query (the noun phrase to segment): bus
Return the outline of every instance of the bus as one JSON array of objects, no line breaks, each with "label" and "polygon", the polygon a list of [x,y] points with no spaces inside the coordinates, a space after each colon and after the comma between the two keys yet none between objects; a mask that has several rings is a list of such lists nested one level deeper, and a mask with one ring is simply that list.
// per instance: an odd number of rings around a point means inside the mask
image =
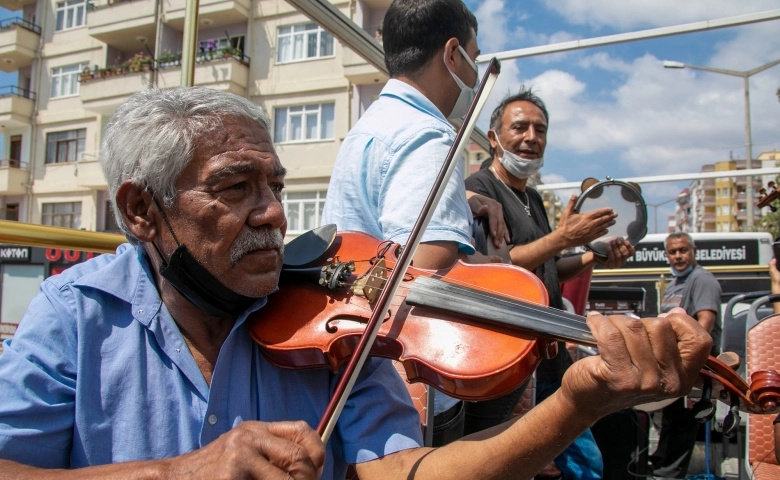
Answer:
[{"label": "bus", "polygon": [[[669,234],[649,234],[635,246],[635,253],[621,269],[606,269],[598,266],[594,269],[588,299],[588,309],[608,314],[630,312],[642,317],[657,316],[659,309],[659,300],[667,283],[671,280],[670,266],[665,254],[664,241]],[[736,233],[690,233],[696,245],[696,262],[715,275],[721,285],[724,303],[737,294],[758,291],[769,291],[768,265],[773,256],[772,235],[766,232]]]}]

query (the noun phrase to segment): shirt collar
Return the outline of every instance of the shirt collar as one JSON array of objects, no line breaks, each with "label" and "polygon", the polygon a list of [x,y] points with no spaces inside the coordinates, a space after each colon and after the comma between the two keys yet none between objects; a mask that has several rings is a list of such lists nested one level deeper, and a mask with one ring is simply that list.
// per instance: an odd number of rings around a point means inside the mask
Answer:
[{"label": "shirt collar", "polygon": [[[143,247],[139,245],[122,244],[117,250],[116,257],[103,268],[79,278],[73,285],[85,286],[105,292],[132,305],[133,316],[140,322],[148,327],[155,316],[159,313],[162,306],[162,301],[155,282],[150,263]],[[235,328],[243,324],[249,315],[265,306],[268,298],[262,297],[255,302],[244,312],[238,317]]]},{"label": "shirt collar", "polygon": [[392,96],[436,118],[445,123],[454,129],[438,108],[424,95],[418,90],[409,84],[396,79],[390,79],[385,86],[379,96]]}]

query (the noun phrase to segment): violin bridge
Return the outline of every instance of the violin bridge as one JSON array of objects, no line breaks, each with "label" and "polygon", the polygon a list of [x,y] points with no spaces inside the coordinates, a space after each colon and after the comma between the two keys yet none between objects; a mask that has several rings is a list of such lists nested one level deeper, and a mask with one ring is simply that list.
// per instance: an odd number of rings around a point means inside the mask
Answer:
[{"label": "violin bridge", "polygon": [[380,258],[366,274],[356,281],[352,288],[353,293],[367,298],[371,305],[375,302],[386,283],[387,277],[387,270],[384,258]]}]

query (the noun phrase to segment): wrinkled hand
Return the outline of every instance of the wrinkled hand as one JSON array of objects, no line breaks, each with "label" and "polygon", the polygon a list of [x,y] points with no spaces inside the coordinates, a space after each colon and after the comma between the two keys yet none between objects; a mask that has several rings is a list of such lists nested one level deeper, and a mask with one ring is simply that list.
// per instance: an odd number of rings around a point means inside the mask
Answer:
[{"label": "wrinkled hand", "polygon": [[609,228],[615,224],[615,219],[618,215],[610,208],[604,208],[581,214],[577,214],[574,210],[576,203],[577,197],[573,195],[570,199],[562,214],[556,231],[565,238],[566,248],[581,246],[585,245],[606,234]]},{"label": "wrinkled hand", "polygon": [[209,479],[215,478],[301,480],[315,480],[320,478],[325,458],[325,449],[317,433],[304,422],[288,422],[268,423],[249,421],[241,424],[206,446],[191,453],[170,459],[168,478]]},{"label": "wrinkled hand", "polygon": [[503,208],[502,204],[495,200],[477,193],[471,192],[467,192],[468,196],[468,202],[474,217],[483,216],[488,216],[490,232],[495,247],[500,248],[510,241],[509,232],[504,219]]},{"label": "wrinkled hand", "polygon": [[635,247],[628,241],[622,238],[611,239],[608,245],[607,258],[603,260],[595,256],[597,263],[609,269],[620,268],[627,262],[629,258],[633,256],[635,252]]},{"label": "wrinkled hand", "polygon": [[560,390],[578,411],[592,415],[596,419],[613,412],[640,404],[686,395],[692,388],[709,354],[712,340],[709,334],[692,318],[686,315],[683,309],[675,308],[663,318],[648,318],[640,320],[618,315],[606,317],[596,313],[588,316],[587,322],[598,344],[599,355],[586,358],[577,362],[566,372]]}]

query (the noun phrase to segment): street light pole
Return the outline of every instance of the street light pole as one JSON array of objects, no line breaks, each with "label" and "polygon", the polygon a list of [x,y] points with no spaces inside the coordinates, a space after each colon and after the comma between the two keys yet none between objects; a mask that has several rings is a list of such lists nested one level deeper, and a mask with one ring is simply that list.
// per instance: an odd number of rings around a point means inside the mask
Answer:
[{"label": "street light pole", "polygon": [[[676,61],[663,61],[664,68],[688,68],[727,75],[741,77],[744,82],[745,106],[745,128],[747,169],[753,169],[751,124],[750,117],[749,78],[750,77],[774,66],[780,64],[780,59],[774,61],[748,71],[739,71],[724,69],[691,65]],[[753,187],[752,176],[747,176],[746,181],[747,187],[746,191],[747,213],[747,229],[751,231],[754,225],[753,210]]]},{"label": "street light pole", "polygon": [[653,208],[654,223],[654,233],[658,233],[657,220],[657,209],[658,207],[674,201],[679,197],[676,197],[662,202],[653,204],[651,203],[647,203],[647,206],[649,206]]}]

